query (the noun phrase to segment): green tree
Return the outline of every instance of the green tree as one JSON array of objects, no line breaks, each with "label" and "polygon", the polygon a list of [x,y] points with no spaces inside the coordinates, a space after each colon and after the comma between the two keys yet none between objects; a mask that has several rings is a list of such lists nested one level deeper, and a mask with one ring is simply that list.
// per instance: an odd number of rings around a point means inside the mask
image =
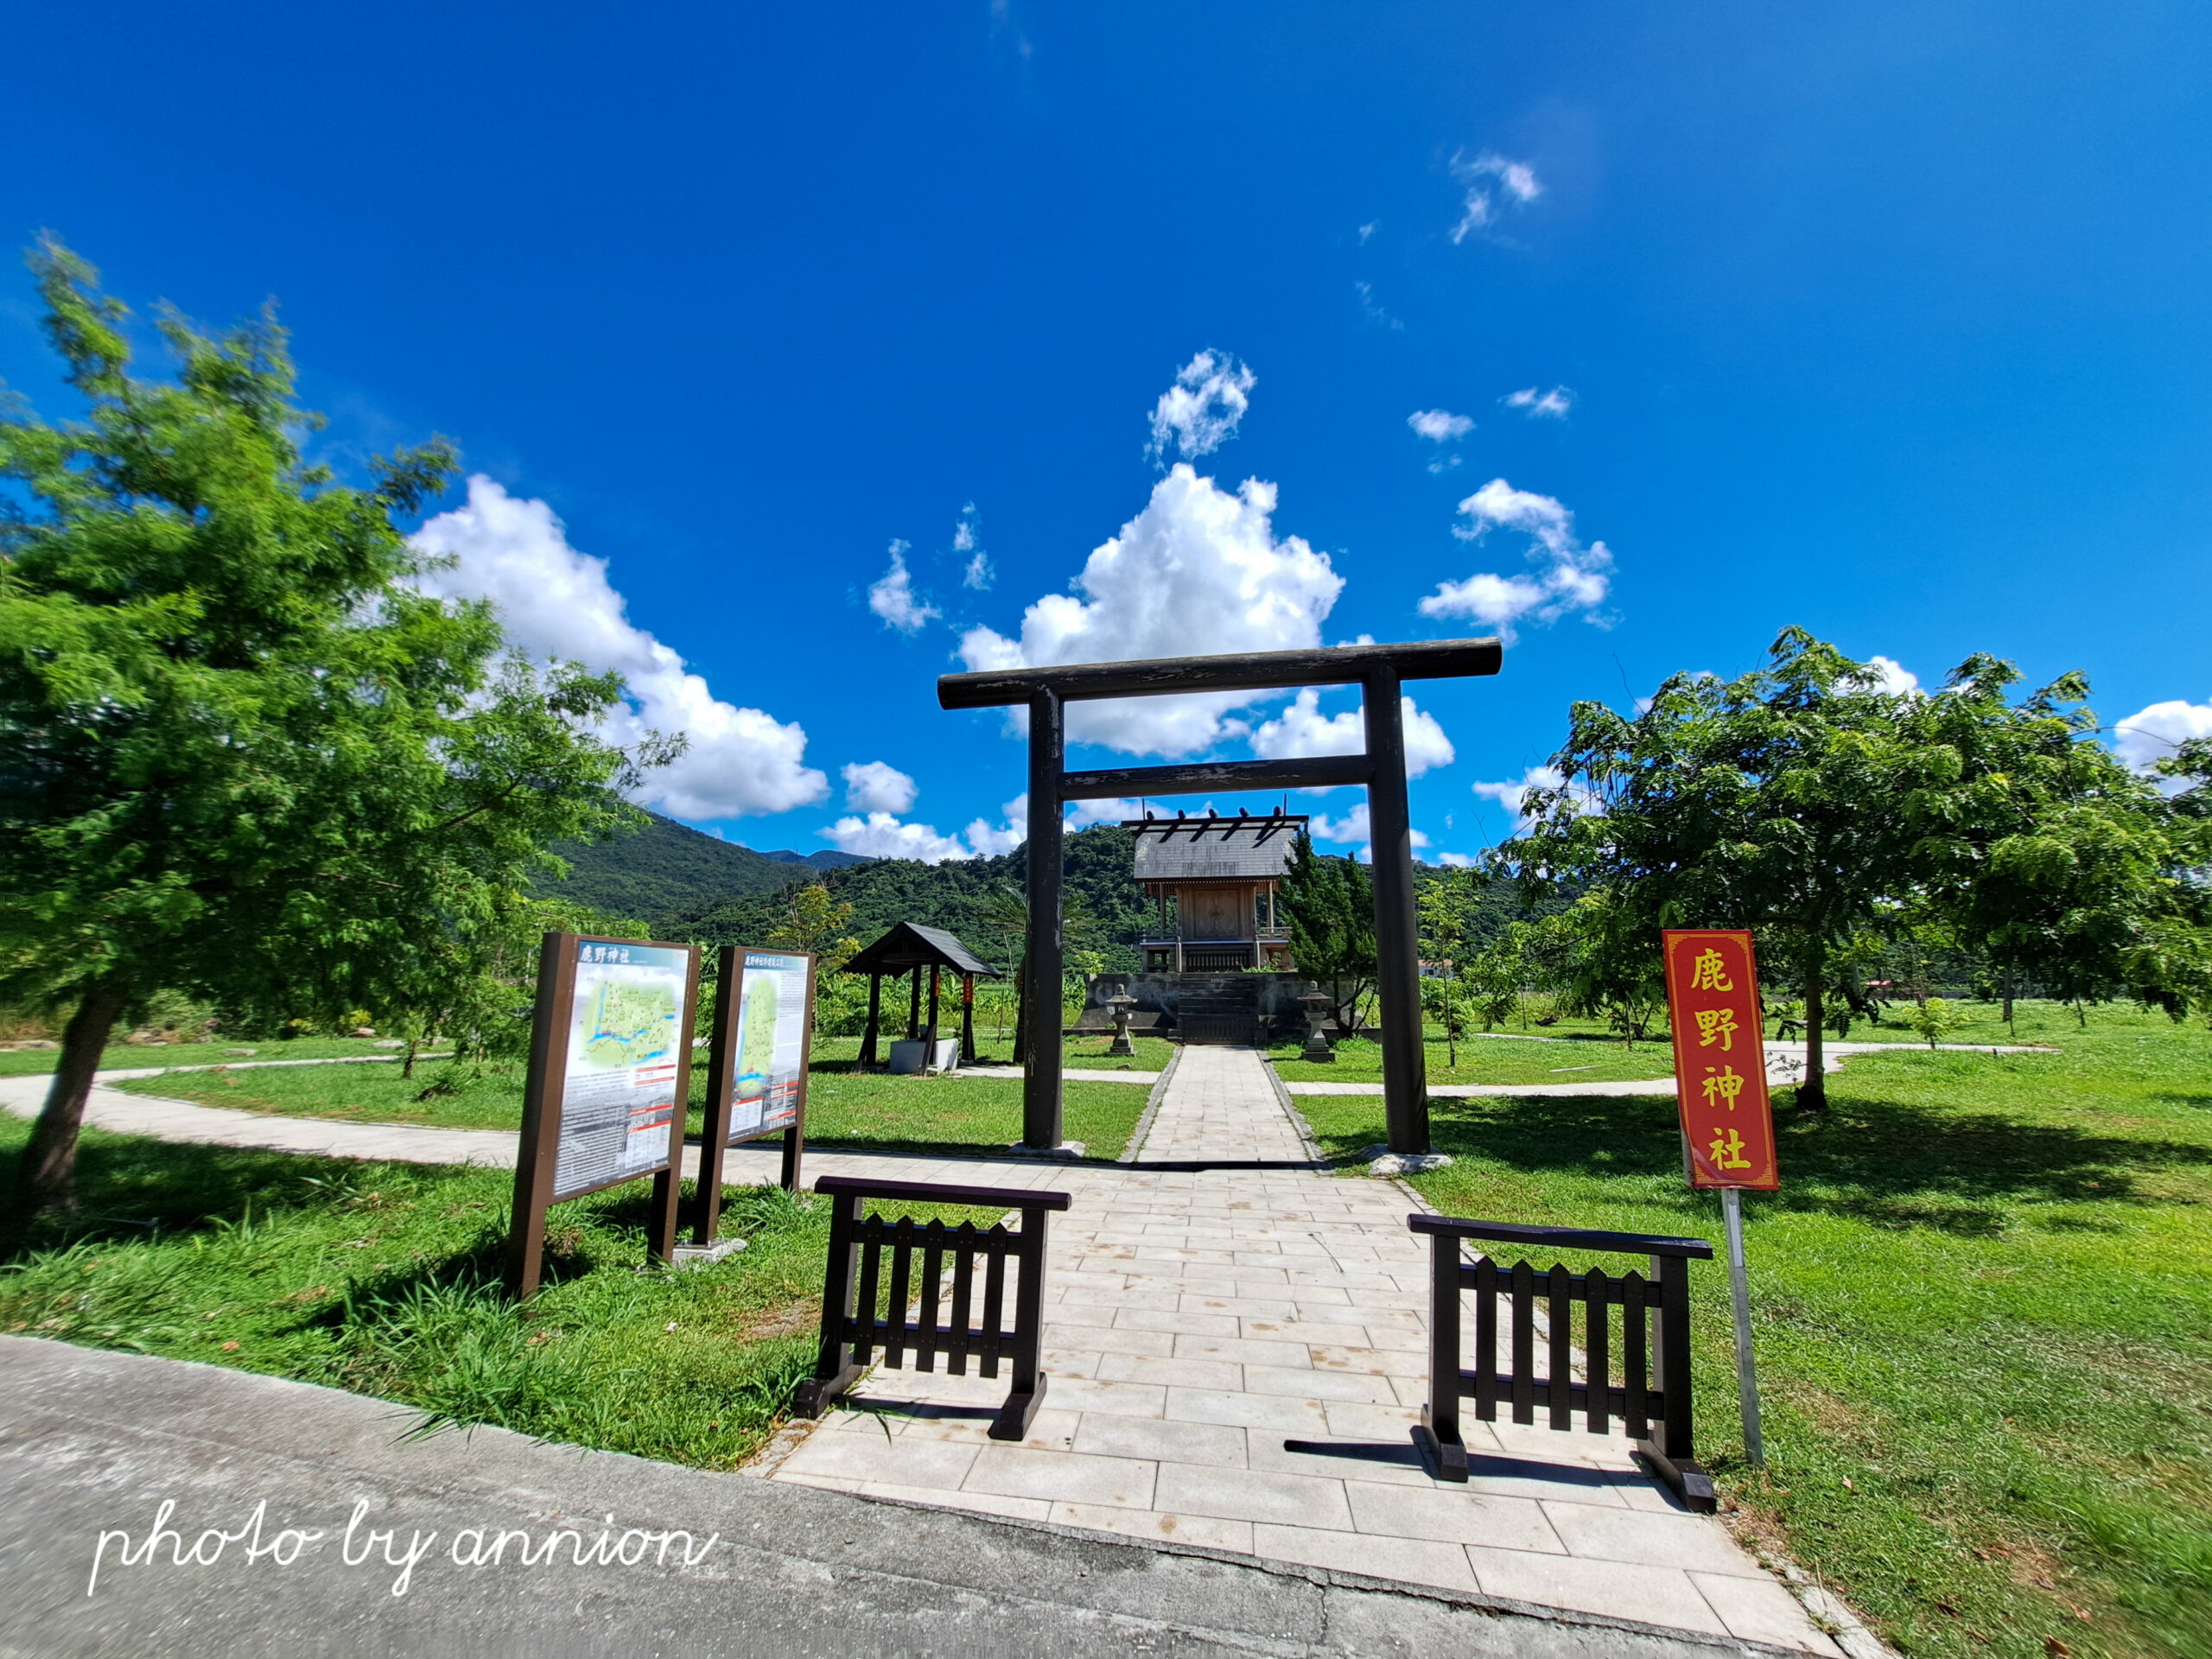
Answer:
[{"label": "green tree", "polygon": [[[2022,976],[2075,1007],[2121,990],[2181,1018],[2207,1000],[2208,864],[2212,864],[2212,824],[2193,790],[2171,800],[2149,779],[2135,776],[2099,741],[2086,678],[2072,673],[2014,702],[2010,692],[2021,677],[2011,664],[1978,655],[1961,665],[1942,692],[1913,710],[1911,737],[1944,761],[1935,784],[1903,798],[1899,806],[1917,829],[1926,905],[1958,943],[1982,954],[2009,982]],[[2165,764],[2170,775],[2189,777],[2187,748]]]},{"label": "green tree", "polygon": [[815,955],[818,959],[818,972],[825,975],[839,969],[860,948],[859,940],[845,934],[855,908],[852,903],[839,903],[824,885],[816,881],[792,890],[786,895],[784,920],[768,934],[767,944],[775,948]]},{"label": "green tree", "polygon": [[1354,859],[1316,854],[1309,835],[1299,834],[1278,893],[1289,933],[1292,955],[1300,972],[1328,987],[1339,1033],[1357,1031],[1360,1001],[1373,988],[1377,969],[1371,883],[1368,869]]},{"label": "green tree", "polygon": [[515,905],[554,838],[593,839],[633,813],[609,792],[670,752],[658,740],[626,754],[589,734],[621,690],[613,677],[498,663],[502,639],[488,607],[429,600],[414,589],[417,563],[393,518],[419,510],[453,472],[452,454],[439,442],[372,463],[370,487],[342,488],[298,450],[316,419],[296,406],[285,337],[269,314],[217,337],[169,315],[160,326],[178,362],[173,382],[134,378],[118,302],[99,293],[92,269],[52,242],[32,255],[49,335],[86,409],[81,421],[49,425],[13,405],[0,418],[0,467],[15,503],[0,524],[0,996],[71,1008],[54,1081],[20,1168],[21,1198],[32,1208],[68,1206],[82,1106],[114,1022],[156,991],[180,990],[264,1020],[391,1007],[423,1019],[458,977],[479,976],[508,944]]},{"label": "green tree", "polygon": [[1447,1039],[1448,1064],[1456,1070],[1456,1044],[1464,1014],[1464,1001],[1460,995],[1458,974],[1468,933],[1467,886],[1460,872],[1450,872],[1425,885],[1417,895],[1417,913],[1422,953],[1443,969],[1438,978],[1425,982],[1424,989],[1435,985],[1434,1006],[1440,1014]]},{"label": "green tree", "polygon": [[1493,855],[1533,889],[1561,874],[1592,884],[1574,918],[1579,994],[1600,996],[1632,1026],[1660,978],[1659,932],[1670,926],[1752,927],[1770,943],[1768,968],[1796,980],[1807,1003],[1808,1073],[1797,1102],[1810,1109],[1826,1105],[1821,1053],[1832,955],[1856,934],[1882,925],[1896,895],[1911,887],[1915,838],[1901,810],[1875,810],[1941,767],[1902,732],[1910,698],[1884,690],[1878,672],[1793,627],[1775,641],[1767,667],[1729,682],[1684,673],[1668,679],[1644,713],[1630,720],[1594,702],[1574,704],[1567,742],[1550,763],[1563,780],[1523,803],[1530,827]]}]

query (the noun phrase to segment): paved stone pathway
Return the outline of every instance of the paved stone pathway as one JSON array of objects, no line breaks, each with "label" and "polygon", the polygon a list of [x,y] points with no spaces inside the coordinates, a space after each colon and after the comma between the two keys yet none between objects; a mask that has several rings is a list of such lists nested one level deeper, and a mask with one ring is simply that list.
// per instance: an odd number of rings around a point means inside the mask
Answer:
[{"label": "paved stone pathway", "polygon": [[1066,1190],[1074,1207],[1052,1221],[1044,1359],[1048,1393],[1025,1442],[991,1442],[984,1432],[1005,1382],[878,1369],[855,1394],[867,1410],[834,1413],[765,1471],[773,1479],[1207,1547],[1788,1646],[1827,1656],[1840,1652],[1786,1587],[1741,1550],[1719,1521],[1687,1514],[1633,1462],[1625,1440],[1467,1421],[1475,1472],[1464,1487],[1430,1481],[1408,1435],[1425,1395],[1425,1252],[1404,1224],[1417,1199],[1394,1181],[1338,1178],[1313,1168],[1163,1169],[1147,1165],[1186,1160],[1303,1162],[1310,1154],[1256,1052],[1195,1047],[1184,1051],[1135,1165],[1046,1168],[1007,1183],[1007,1166],[969,1166],[958,1178]]}]

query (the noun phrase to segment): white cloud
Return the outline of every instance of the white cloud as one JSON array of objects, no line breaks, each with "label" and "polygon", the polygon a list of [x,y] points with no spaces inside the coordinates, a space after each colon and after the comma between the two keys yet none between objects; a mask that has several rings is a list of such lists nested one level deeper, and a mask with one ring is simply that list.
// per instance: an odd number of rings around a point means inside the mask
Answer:
[{"label": "white cloud", "polygon": [[1454,245],[1493,224],[1503,204],[1523,205],[1541,195],[1543,188],[1529,165],[1487,150],[1469,162],[1455,155],[1451,170],[1465,188],[1462,217],[1448,235]]},{"label": "white cloud", "polygon": [[869,810],[865,817],[848,816],[816,832],[842,851],[865,856],[914,860],[931,864],[1002,855],[1020,847],[1026,838],[1027,793],[1004,804],[1005,823],[995,826],[980,817],[968,825],[964,834],[940,834],[933,825],[902,821],[894,810]]},{"label": "white cloud", "polygon": [[915,633],[942,613],[915,594],[905,556],[910,544],[901,539],[890,543],[890,565],[885,575],[868,588],[868,608],[889,626],[908,634]]},{"label": "white cloud", "polygon": [[1021,845],[1026,838],[1028,798],[1026,791],[1003,804],[1004,824],[995,827],[981,817],[970,822],[966,832],[970,845],[977,855],[1001,855]]},{"label": "white cloud", "polygon": [[[1307,687],[1277,716],[1262,723],[1251,735],[1252,750],[1259,758],[1274,760],[1365,753],[1363,715],[1357,708],[1328,717],[1319,713],[1319,690]],[[1402,696],[1401,707],[1408,779],[1453,762],[1455,751],[1435,717],[1418,709],[1411,696]]]},{"label": "white cloud", "polygon": [[915,860],[931,864],[974,856],[957,836],[941,836],[930,825],[902,822],[888,811],[874,811],[864,817],[846,817],[817,833],[832,842],[839,850],[861,856]]},{"label": "white cloud", "polygon": [[1866,665],[1877,677],[1875,689],[1888,695],[1904,695],[1919,692],[1922,688],[1918,677],[1893,659],[1878,654],[1870,658]]},{"label": "white cloud", "polygon": [[806,736],[798,723],[781,723],[760,709],[737,707],[714,698],[703,677],[686,671],[680,654],[627,620],[624,598],[608,582],[607,563],[571,548],[560,520],[543,500],[513,499],[494,480],[480,475],[470,479],[467,505],[429,519],[410,540],[419,551],[448,563],[422,576],[422,589],[441,597],[490,600],[514,646],[537,660],[576,660],[595,671],[620,673],[628,687],[629,703],[614,710],[603,727],[609,741],[627,745],[649,729],[686,735],[690,747],[674,763],[650,773],[637,798],[685,819],[777,813],[822,799],[830,788],[823,772],[803,766]]},{"label": "white cloud", "polygon": [[[970,671],[1317,646],[1324,621],[1344,585],[1327,558],[1295,536],[1277,539],[1270,520],[1278,499],[1274,485],[1249,479],[1233,496],[1179,462],[1157,484],[1145,509],[1091,553],[1071,594],[1046,594],[1026,608],[1019,640],[979,626],[963,634],[959,652]],[[1185,755],[1247,729],[1228,715],[1272,696],[1260,691],[1077,702],[1068,708],[1070,738],[1134,754]]]},{"label": "white cloud", "polygon": [[[1332,819],[1325,814],[1313,815],[1307,830],[1317,842],[1338,843],[1358,843],[1355,855],[1371,862],[1372,850],[1369,807],[1363,803],[1353,807],[1343,819]],[[1417,850],[1430,845],[1430,837],[1418,830],[1409,830],[1411,846]]]},{"label": "white cloud", "polygon": [[[1512,830],[1515,834],[1525,828],[1529,821],[1524,811],[1529,795],[1538,790],[1556,791],[1566,782],[1562,773],[1549,766],[1529,766],[1519,780],[1473,783],[1471,790],[1477,797],[1495,801],[1515,818]],[[1591,813],[1601,812],[1604,805],[1600,798],[1586,787],[1576,785],[1568,792],[1580,811]]]},{"label": "white cloud", "polygon": [[1357,229],[1358,245],[1364,246],[1379,227],[1379,221],[1370,221],[1360,226]]},{"label": "white cloud", "polygon": [[1071,804],[1066,820],[1069,829],[1077,830],[1099,823],[1116,823],[1141,817],[1143,814],[1139,803],[1128,799],[1113,798],[1080,801]]},{"label": "white cloud", "polygon": [[1535,575],[1477,574],[1459,582],[1447,582],[1418,604],[1421,614],[1433,617],[1468,617],[1496,626],[1509,644],[1516,638],[1514,623],[1522,620],[1548,624],[1573,611],[1589,613],[1586,620],[1607,626],[1610,620],[1597,611],[1608,594],[1612,557],[1602,541],[1584,547],[1573,533],[1572,512],[1555,499],[1516,489],[1499,477],[1462,501],[1458,511],[1470,520],[1466,527],[1454,526],[1454,535],[1466,540],[1478,540],[1495,527],[1520,531],[1529,537],[1529,556],[1541,566]]},{"label": "white cloud", "polygon": [[1440,443],[1455,442],[1474,429],[1475,423],[1471,417],[1436,409],[1417,411],[1408,417],[1408,424],[1420,436]]},{"label": "white cloud", "polygon": [[1367,281],[1356,281],[1354,286],[1360,298],[1363,315],[1369,323],[1397,331],[1403,331],[1405,324],[1375,300],[1371,286]]},{"label": "white cloud", "polygon": [[[2121,760],[2138,773],[2149,773],[2157,762],[2173,754],[2182,743],[2191,739],[2212,738],[2212,702],[2199,706],[2179,699],[2153,703],[2115,725],[2113,746]],[[2171,780],[2175,790],[2187,786],[2177,780]]]},{"label": "white cloud", "polygon": [[1549,390],[1541,392],[1534,386],[1519,390],[1500,399],[1506,406],[1520,410],[1531,418],[1565,419],[1573,405],[1575,396],[1572,389],[1563,385],[1555,385]]},{"label": "white cloud", "polygon": [[879,760],[867,763],[848,763],[842,769],[848,806],[861,812],[904,813],[911,808],[918,791],[915,779]]},{"label": "white cloud", "polygon": [[1159,398],[1153,413],[1147,454],[1161,465],[1171,445],[1186,460],[1209,454],[1235,435],[1257,379],[1254,372],[1230,354],[1204,349],[1178,373],[1175,383]]},{"label": "white cloud", "polygon": [[995,573],[988,556],[980,544],[980,516],[974,502],[964,505],[955,531],[951,548],[956,555],[968,555],[963,567],[962,587],[978,592],[990,588]]},{"label": "white cloud", "polygon": [[1440,854],[1437,861],[1446,868],[1471,868],[1478,861],[1474,855],[1446,851]]}]

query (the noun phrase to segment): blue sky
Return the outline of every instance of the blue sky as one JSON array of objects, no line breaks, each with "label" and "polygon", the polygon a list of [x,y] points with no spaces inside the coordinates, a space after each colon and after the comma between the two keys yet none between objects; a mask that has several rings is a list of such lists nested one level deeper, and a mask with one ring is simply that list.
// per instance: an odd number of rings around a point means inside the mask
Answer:
[{"label": "blue sky", "polygon": [[[1573,698],[1627,702],[1676,669],[1745,670],[1793,622],[1933,683],[1973,650],[2013,658],[2033,681],[2081,667],[2132,755],[2212,724],[2205,556],[2212,519],[2212,16],[2185,3],[1546,4],[1090,6],[983,1],[927,7],[48,6],[10,19],[0,227],[19,245],[56,230],[143,314],[160,297],[215,322],[278,296],[335,462],[443,432],[478,478],[423,534],[461,560],[442,582],[500,599],[524,644],[626,670],[642,722],[690,730],[695,744],[653,804],[753,846],[953,854],[1002,848],[1024,760],[996,715],[938,711],[933,677],[975,663],[1514,632],[1500,677],[1414,688],[1428,766],[1412,788],[1429,856],[1471,854],[1510,827],[1514,785],[1556,747]],[[1349,692],[1298,706],[1100,711],[1086,760],[1331,747]],[[67,412],[22,278],[0,293],[0,376],[48,413]],[[1355,791],[1308,802],[1356,847]]]}]

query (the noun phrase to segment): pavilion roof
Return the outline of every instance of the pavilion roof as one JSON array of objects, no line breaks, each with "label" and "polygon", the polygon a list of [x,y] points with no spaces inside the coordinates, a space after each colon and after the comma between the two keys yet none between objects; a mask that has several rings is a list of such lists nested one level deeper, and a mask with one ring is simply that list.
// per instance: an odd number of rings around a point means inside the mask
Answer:
[{"label": "pavilion roof", "polygon": [[988,977],[999,977],[999,972],[978,957],[950,931],[899,921],[882,936],[850,958],[841,971],[862,974],[901,973],[918,966],[941,967],[958,974]]}]

